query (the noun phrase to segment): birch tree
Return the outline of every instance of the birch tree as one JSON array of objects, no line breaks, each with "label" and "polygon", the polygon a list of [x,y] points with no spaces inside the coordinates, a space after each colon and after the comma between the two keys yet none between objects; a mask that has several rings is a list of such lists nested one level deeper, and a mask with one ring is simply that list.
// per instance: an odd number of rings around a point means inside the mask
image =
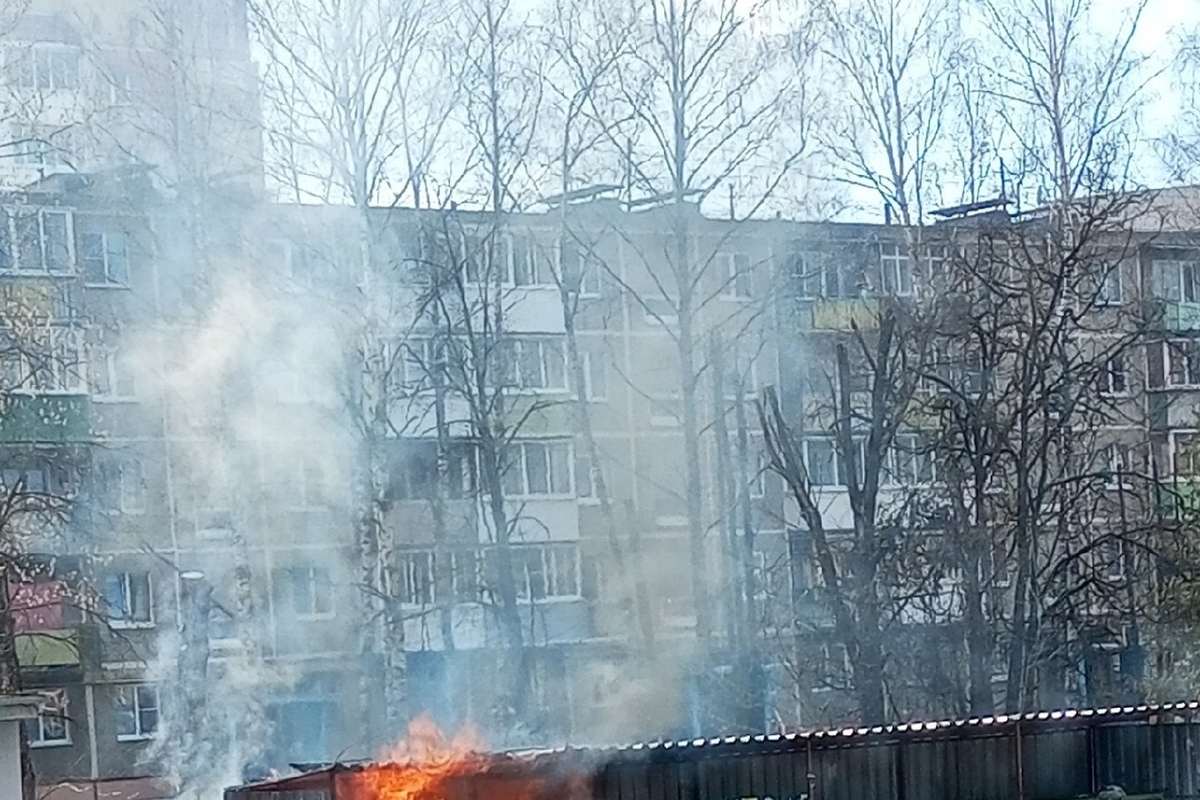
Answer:
[{"label": "birch tree", "polygon": [[385,706],[394,717],[404,705],[404,639],[392,532],[385,519],[388,487],[386,441],[392,434],[389,378],[399,351],[389,348],[391,328],[412,323],[398,318],[386,298],[402,264],[401,253],[382,252],[378,243],[395,241],[373,226],[370,206],[406,198],[419,205],[427,198],[427,179],[440,142],[445,106],[432,78],[444,64],[441,36],[446,30],[445,8],[422,0],[323,0],[315,5],[294,0],[267,0],[252,4],[252,21],[259,42],[267,54],[264,89],[267,100],[268,145],[278,186],[294,201],[313,198],[350,206],[357,238],[349,266],[359,276],[356,290],[333,315],[333,325],[348,346],[347,360],[362,365],[362,385],[349,387],[347,408],[357,430],[356,499],[361,581],[366,596],[361,624],[363,667],[360,697],[365,712],[376,702],[368,663],[383,658]]}]

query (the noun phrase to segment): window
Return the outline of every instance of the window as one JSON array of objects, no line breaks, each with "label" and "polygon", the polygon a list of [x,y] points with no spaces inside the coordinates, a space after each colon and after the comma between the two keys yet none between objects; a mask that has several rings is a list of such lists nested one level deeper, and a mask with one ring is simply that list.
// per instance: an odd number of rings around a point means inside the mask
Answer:
[{"label": "window", "polygon": [[1178,302],[1197,302],[1200,298],[1200,264],[1190,261],[1164,260],[1155,260],[1152,265],[1155,293],[1160,299]]},{"label": "window", "polygon": [[[805,440],[805,459],[811,485],[817,487],[825,486],[829,487],[844,486],[848,483],[847,467],[848,459],[838,451],[833,438],[818,437]],[[865,452],[865,439],[854,439],[854,454],[857,481],[861,484],[864,478]]]},{"label": "window", "polygon": [[1173,475],[1181,477],[1200,477],[1200,435],[1192,434],[1172,434],[1173,462]]},{"label": "window", "polygon": [[51,490],[46,470],[38,467],[16,468],[9,467],[0,471],[0,481],[5,494],[11,495],[25,493],[34,494],[45,493]]},{"label": "window", "polygon": [[97,481],[97,488],[100,500],[106,510],[134,514],[141,513],[145,507],[145,485],[142,461],[133,459],[103,461],[98,464]]},{"label": "window", "polygon": [[80,235],[80,260],[85,282],[94,285],[110,285],[127,286],[129,278],[128,260],[125,234],[118,232],[85,232]]},{"label": "window", "polygon": [[1124,542],[1118,538],[1113,538],[1108,540],[1100,550],[1104,569],[1104,578],[1110,581],[1122,581],[1125,576],[1125,553]]},{"label": "window", "polygon": [[602,278],[603,264],[586,245],[564,242],[560,247],[560,273],[565,286],[570,290],[577,289],[581,296],[599,296],[602,291]]},{"label": "window", "polygon": [[585,383],[584,390],[585,399],[595,402],[607,400],[607,361],[602,353],[583,352],[581,356]]},{"label": "window", "polygon": [[1098,455],[1096,470],[1104,475],[1106,484],[1111,487],[1117,487],[1123,482],[1123,478],[1129,474],[1134,468],[1133,451],[1129,444],[1113,443],[1101,449]]},{"label": "window", "polygon": [[810,484],[814,486],[835,486],[840,483],[839,478],[838,461],[834,444],[832,439],[809,439],[804,441],[805,449],[805,464],[808,474]]},{"label": "window", "polygon": [[1120,265],[1111,265],[1101,278],[1096,298],[1097,305],[1119,305],[1123,299],[1123,291],[1121,271]]},{"label": "window", "polygon": [[762,444],[758,442],[750,456],[750,469],[748,477],[750,498],[761,498],[765,496],[767,476],[770,470],[766,453],[762,449]]},{"label": "window", "polygon": [[14,45],[8,48],[5,57],[6,76],[11,84],[23,88],[43,90],[72,90],[78,88],[80,52],[75,48],[55,43],[38,43],[26,45]]},{"label": "window", "polygon": [[37,211],[25,211],[15,214],[0,210],[0,270],[39,274],[65,274],[71,272],[73,257],[71,238],[71,214],[65,211],[44,209]]},{"label": "window", "polygon": [[592,477],[592,463],[584,447],[579,447],[577,451],[575,463],[575,477],[578,497],[588,501],[594,501],[599,500]]},{"label": "window", "polygon": [[134,573],[123,572],[106,576],[104,584],[106,611],[109,626],[113,628],[127,628],[150,627],[154,626],[150,574],[145,572]]},{"label": "window", "polygon": [[506,384],[524,390],[562,391],[566,389],[566,360],[564,342],[560,339],[517,339],[509,341],[503,350]]},{"label": "window", "polygon": [[320,567],[301,567],[290,570],[292,597],[292,610],[298,618],[314,618],[331,617],[334,613],[332,584],[328,570]]},{"label": "window", "polygon": [[55,128],[18,123],[11,126],[10,143],[7,147],[11,158],[15,163],[30,167],[43,168],[71,167],[77,150],[75,131],[69,127]]},{"label": "window", "polygon": [[512,282],[518,286],[554,285],[553,263],[554,249],[549,246],[537,243],[532,237],[517,235],[512,238]]},{"label": "window", "polygon": [[894,484],[904,486],[924,485],[933,483],[935,472],[932,448],[919,434],[897,434],[890,452],[887,478]]},{"label": "window", "polygon": [[436,582],[434,564],[434,553],[426,551],[397,553],[400,580],[399,597],[401,603],[413,606],[428,606],[435,602],[435,590]]},{"label": "window", "polygon": [[[433,498],[437,483],[437,457],[438,445],[435,439],[402,439],[390,471],[390,493],[393,500],[428,500]],[[447,483],[445,489],[447,499],[460,499],[473,491],[473,451],[470,444],[453,440],[449,445],[447,455]]]},{"label": "window", "polygon": [[571,445],[565,442],[546,441],[514,443],[507,450],[503,481],[505,494],[510,497],[529,496],[573,496],[571,476]]},{"label": "window", "polygon": [[816,299],[822,295],[822,273],[811,265],[809,256],[803,252],[793,251],[787,257],[786,269],[788,278],[798,298],[803,299]]},{"label": "window", "polygon": [[513,284],[512,264],[512,239],[505,234],[484,234],[466,236],[462,243],[465,279],[469,283],[490,283]]},{"label": "window", "polygon": [[581,596],[580,587],[579,549],[576,543],[558,543],[539,545],[521,545],[513,548],[514,564],[518,586],[518,598],[523,601],[538,601],[556,598],[577,598]]},{"label": "window", "polygon": [[110,343],[95,346],[92,350],[90,377],[90,392],[100,402],[128,402],[136,399],[136,385],[132,360],[127,351],[118,344]]},{"label": "window", "polygon": [[134,102],[137,80],[131,71],[123,69],[117,69],[107,76],[107,85],[109,104],[113,106],[123,106],[130,105]]},{"label": "window", "polygon": [[318,509],[327,507],[330,503],[330,484],[324,463],[321,459],[310,456],[302,456],[298,459],[297,468],[297,473],[294,485],[296,507],[302,509]]},{"label": "window", "polygon": [[1124,356],[1119,354],[1111,357],[1105,362],[1102,378],[1101,393],[1108,395],[1124,395],[1128,389],[1127,377]]},{"label": "window", "polygon": [[132,741],[152,738],[157,731],[160,711],[158,687],[150,684],[130,684],[116,687],[116,729],[118,741]]},{"label": "window", "polygon": [[1165,369],[1168,386],[1200,386],[1200,343],[1189,339],[1164,343],[1164,349]]},{"label": "window", "polygon": [[905,296],[912,294],[912,277],[907,253],[901,245],[893,243],[881,244],[881,262],[884,292],[892,295]]},{"label": "window", "polygon": [[22,722],[31,747],[47,747],[68,745],[71,743],[66,691],[62,688],[48,693],[37,718]]},{"label": "window", "polygon": [[726,270],[724,289],[727,296],[734,299],[748,299],[752,297],[752,276],[750,255],[737,251],[736,253],[723,254]]}]

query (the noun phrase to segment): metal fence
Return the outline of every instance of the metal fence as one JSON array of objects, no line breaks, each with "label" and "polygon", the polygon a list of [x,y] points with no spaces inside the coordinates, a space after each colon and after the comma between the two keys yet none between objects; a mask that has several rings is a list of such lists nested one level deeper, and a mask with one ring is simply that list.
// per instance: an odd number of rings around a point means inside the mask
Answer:
[{"label": "metal fence", "polygon": [[[502,777],[492,773],[475,788],[469,779],[455,793],[464,796],[429,800],[501,800],[508,796],[529,800],[737,800],[752,798],[779,800],[1065,800],[1095,796],[1108,786],[1119,786],[1127,795],[1197,799],[1200,774],[1200,702],[1169,705],[1028,714],[1018,716],[766,736],[730,737],[647,744],[608,749],[567,749],[531,755],[515,770],[510,759]],[[272,783],[229,790],[225,800],[376,800],[356,797],[338,777],[362,768],[339,765]],[[536,776],[538,792],[526,791]]]}]

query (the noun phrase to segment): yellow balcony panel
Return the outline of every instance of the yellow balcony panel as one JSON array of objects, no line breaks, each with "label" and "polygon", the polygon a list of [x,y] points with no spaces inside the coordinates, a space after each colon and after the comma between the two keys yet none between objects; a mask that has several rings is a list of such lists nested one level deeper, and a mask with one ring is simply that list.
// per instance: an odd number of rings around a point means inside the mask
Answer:
[{"label": "yellow balcony panel", "polygon": [[878,300],[873,298],[851,298],[847,299],[829,299],[819,300],[814,303],[812,309],[813,320],[812,327],[819,330],[850,331],[856,328],[865,330],[876,328],[878,324],[879,304]]},{"label": "yellow balcony panel", "polygon": [[55,630],[24,633],[16,634],[16,647],[19,664],[23,667],[41,667],[72,666],[80,664],[80,652],[78,630]]}]

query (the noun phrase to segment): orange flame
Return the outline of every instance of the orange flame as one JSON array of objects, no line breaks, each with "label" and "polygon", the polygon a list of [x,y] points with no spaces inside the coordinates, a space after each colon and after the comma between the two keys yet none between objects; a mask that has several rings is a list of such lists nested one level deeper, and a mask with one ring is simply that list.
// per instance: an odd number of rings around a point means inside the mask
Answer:
[{"label": "orange flame", "polygon": [[357,774],[355,782],[359,790],[353,796],[362,800],[454,800],[450,785],[460,776],[480,774],[486,771],[490,758],[484,751],[484,744],[474,729],[469,726],[448,739],[429,716],[423,715],[409,723],[407,737],[384,751],[378,762]]}]

